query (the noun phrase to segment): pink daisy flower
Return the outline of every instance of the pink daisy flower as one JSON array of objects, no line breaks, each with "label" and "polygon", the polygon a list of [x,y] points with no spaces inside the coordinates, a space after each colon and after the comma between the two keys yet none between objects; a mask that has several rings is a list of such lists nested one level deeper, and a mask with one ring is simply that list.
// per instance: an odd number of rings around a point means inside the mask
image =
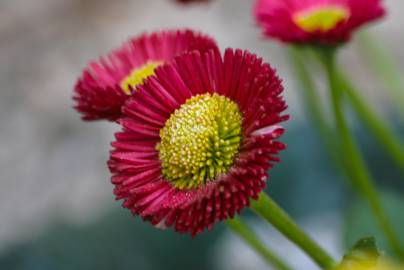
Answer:
[{"label": "pink daisy flower", "polygon": [[381,17],[385,14],[385,10],[382,4],[382,0],[257,0],[254,11],[257,22],[262,27],[263,31],[266,36],[278,39],[284,42],[299,43],[314,43],[328,45],[335,45],[349,40],[353,31],[364,24],[377,19]]},{"label": "pink daisy flower", "polygon": [[77,82],[74,91],[75,108],[81,113],[84,120],[94,120],[105,119],[113,121],[121,116],[121,108],[124,103],[138,84],[142,84],[147,77],[154,74],[154,69],[165,62],[182,53],[193,50],[207,51],[209,49],[216,48],[216,44],[214,40],[209,37],[190,30],[175,30],[171,31],[166,31],[156,32],[149,34],[143,34],[127,41],[122,46],[96,61],[92,61],[84,70]]},{"label": "pink daisy flower", "polygon": [[279,160],[276,154],[286,146],[277,140],[285,130],[278,124],[289,117],[281,113],[287,108],[281,96],[283,89],[281,82],[273,69],[260,58],[246,51],[227,49],[223,58],[217,50],[202,53],[196,51],[176,57],[173,61],[157,68],[154,76],[149,77],[134,93],[123,107],[123,118],[118,121],[124,129],[117,133],[109,163],[109,168],[113,174],[112,182],[115,186],[114,192],[118,200],[124,200],[123,206],[159,228],[173,227],[176,231],[195,235],[207,228],[211,229],[215,222],[232,217],[248,205],[250,199],[257,199],[260,192],[266,187],[267,171]]}]

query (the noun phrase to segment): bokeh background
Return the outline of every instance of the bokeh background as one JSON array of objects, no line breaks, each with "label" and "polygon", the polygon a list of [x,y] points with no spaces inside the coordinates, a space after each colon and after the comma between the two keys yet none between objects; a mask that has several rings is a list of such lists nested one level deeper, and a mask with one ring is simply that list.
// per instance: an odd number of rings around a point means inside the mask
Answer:
[{"label": "bokeh background", "polygon": [[[289,148],[281,155],[283,162],[272,171],[268,191],[306,230],[335,256],[341,256],[343,250],[361,236],[376,235],[382,249],[386,249],[383,239],[372,221],[367,209],[351,190],[327,156],[299,101],[299,85],[295,82],[283,45],[263,39],[251,16],[253,0],[217,0],[207,4],[180,6],[169,0],[0,0],[0,260],[0,270],[41,270],[84,269],[88,270],[165,269],[220,270],[271,269],[222,224],[194,239],[168,231],[160,231],[133,217],[114,200],[106,163],[113,134],[118,128],[115,124],[102,122],[84,123],[72,108],[72,88],[78,75],[89,60],[97,58],[132,35],[164,28],[188,27],[208,33],[217,39],[221,48],[238,47],[256,52],[276,67],[284,80],[286,97],[292,119],[286,124],[287,130],[284,140]],[[382,190],[385,203],[403,237],[404,220],[404,182],[390,160],[352,115],[352,125]],[[362,95],[394,126],[396,133],[404,134],[403,119],[392,106],[391,101],[361,52],[362,43],[355,41],[342,50],[341,63],[350,75],[355,78],[363,90]],[[404,71],[403,1],[387,0],[388,18],[369,29],[370,35],[393,55],[399,68]],[[257,220],[246,210],[242,213],[266,243],[298,270],[315,269],[314,265],[299,251],[266,224]],[[318,79],[319,87],[324,83]]]}]

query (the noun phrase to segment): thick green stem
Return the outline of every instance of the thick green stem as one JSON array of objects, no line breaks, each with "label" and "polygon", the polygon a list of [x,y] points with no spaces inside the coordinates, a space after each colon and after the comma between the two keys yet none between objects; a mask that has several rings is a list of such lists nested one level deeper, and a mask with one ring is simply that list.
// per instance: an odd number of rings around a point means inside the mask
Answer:
[{"label": "thick green stem", "polygon": [[382,81],[390,95],[392,101],[396,104],[398,109],[401,110],[402,115],[404,115],[404,106],[401,105],[404,103],[404,80],[402,74],[398,69],[394,59],[391,54],[390,54],[375,40],[371,38],[368,34],[363,32],[358,35],[359,39],[360,51],[361,52],[371,68],[374,70],[374,74]]},{"label": "thick green stem", "polygon": [[255,212],[271,224],[280,232],[299,247],[319,265],[323,269],[333,269],[336,265],[335,261],[293,221],[287,213],[286,213],[268,196],[263,191],[257,201],[251,201],[251,207]]},{"label": "thick green stem", "polygon": [[404,171],[404,146],[400,140],[390,131],[390,127],[386,123],[386,122],[377,116],[369,106],[365,103],[363,98],[359,94],[356,90],[353,85],[342,72],[339,73],[341,84],[341,86],[347,95],[354,109],[362,120],[373,134],[378,141],[385,149],[392,158],[393,161]]},{"label": "thick green stem", "polygon": [[288,266],[285,262],[270,250],[266,247],[247,225],[240,220],[241,219],[236,217],[227,221],[227,224],[233,232],[243,239],[252,249],[256,252],[270,265],[280,270],[291,270],[292,268]]},{"label": "thick green stem", "polygon": [[341,160],[347,170],[347,174],[355,187],[359,190],[362,195],[368,202],[374,215],[378,221],[392,248],[400,257],[404,258],[404,252],[392,227],[385,213],[382,208],[381,203],[372,178],[368,170],[357,146],[352,136],[351,135],[343,113],[343,103],[342,101],[343,95],[335,61],[335,49],[329,49],[322,52],[321,59],[324,64],[326,69],[330,87],[334,114],[335,118],[337,132],[339,137]]}]

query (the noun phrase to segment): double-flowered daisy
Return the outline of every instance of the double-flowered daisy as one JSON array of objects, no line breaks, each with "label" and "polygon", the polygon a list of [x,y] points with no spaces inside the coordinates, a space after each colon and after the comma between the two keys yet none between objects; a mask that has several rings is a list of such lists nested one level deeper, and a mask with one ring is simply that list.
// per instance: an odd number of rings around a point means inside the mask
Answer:
[{"label": "double-flowered daisy", "polygon": [[159,228],[173,227],[177,231],[194,235],[213,227],[214,223],[232,217],[249,204],[250,199],[257,199],[260,192],[265,188],[269,169],[279,160],[276,154],[286,146],[278,140],[284,130],[279,124],[289,118],[282,112],[287,108],[281,96],[283,88],[280,80],[271,66],[255,55],[246,51],[227,49],[223,57],[216,49],[203,53],[195,51],[177,57],[172,61],[156,68],[153,75],[140,84],[123,107],[123,117],[118,121],[122,126],[122,131],[117,133],[109,162],[116,198],[124,201],[123,206]]},{"label": "double-flowered daisy", "polygon": [[146,78],[154,74],[155,68],[183,53],[194,50],[205,51],[216,47],[216,43],[209,37],[199,33],[188,30],[174,30],[172,31],[164,31],[141,35],[133,38],[124,43],[121,47],[102,57],[97,61],[92,61],[84,70],[75,87],[75,93],[73,98],[75,102],[75,108],[81,113],[84,120],[94,120],[105,119],[113,121],[121,116],[121,107],[137,86],[143,83]]},{"label": "double-flowered daisy", "polygon": [[269,37],[292,43],[313,43],[325,45],[335,45],[349,40],[353,31],[364,24],[377,19],[383,16],[385,12],[382,4],[382,0],[257,0],[254,11],[257,22],[261,27],[265,35]]}]

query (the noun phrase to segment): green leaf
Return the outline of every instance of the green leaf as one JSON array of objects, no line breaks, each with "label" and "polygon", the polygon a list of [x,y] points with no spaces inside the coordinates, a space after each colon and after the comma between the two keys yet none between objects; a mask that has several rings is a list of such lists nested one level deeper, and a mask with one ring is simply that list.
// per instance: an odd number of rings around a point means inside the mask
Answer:
[{"label": "green leaf", "polygon": [[376,246],[376,241],[374,237],[368,237],[359,240],[353,247],[344,257],[341,265],[346,269],[353,266],[359,265],[363,267],[371,267],[375,266],[380,255],[380,254]]}]

